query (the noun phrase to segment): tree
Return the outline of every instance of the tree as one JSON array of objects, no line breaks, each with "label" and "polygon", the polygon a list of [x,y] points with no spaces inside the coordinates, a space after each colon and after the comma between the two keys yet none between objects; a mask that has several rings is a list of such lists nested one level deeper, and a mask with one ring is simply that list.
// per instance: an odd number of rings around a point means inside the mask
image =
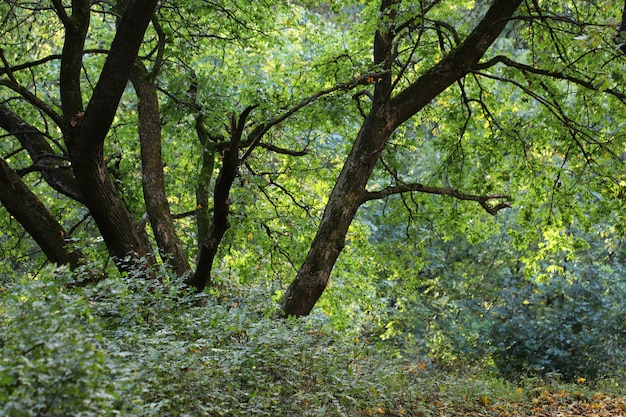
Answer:
[{"label": "tree", "polygon": [[283,300],[283,309],[287,315],[304,315],[308,314],[324,290],[335,262],[344,246],[345,236],[358,208],[366,201],[385,197],[394,193],[413,191],[452,195],[457,198],[478,201],[492,214],[507,206],[505,202],[495,207],[486,206],[488,200],[509,198],[503,195],[487,196],[467,195],[451,189],[439,189],[418,184],[408,184],[368,193],[366,186],[376,163],[387,142],[394,131],[444,90],[471,71],[504,27],[522,1],[495,1],[483,19],[465,41],[401,92],[394,94],[395,81],[392,72],[394,62],[398,57],[394,55],[394,41],[403,29],[410,30],[416,23],[411,20],[403,22],[399,8],[400,2],[382,1],[380,15],[386,17],[377,31],[374,42],[374,63],[383,69],[384,74],[377,78],[370,111],[363,124],[331,195],[315,239],[304,263],[295,280],[288,289]]},{"label": "tree", "polygon": [[[6,47],[2,53],[0,127],[8,133],[0,173],[0,202],[22,224],[52,262],[76,265],[90,256],[89,244],[76,243],[77,226],[92,218],[98,230],[87,229],[82,236],[101,237],[120,272],[134,271],[162,261],[199,291],[212,284],[211,273],[233,218],[254,217],[266,245],[279,253],[299,273],[284,295],[282,304],[285,315],[307,315],[323,292],[358,210],[371,201],[421,193],[477,203],[480,209],[492,215],[518,201],[546,201],[543,194],[551,194],[550,213],[559,209],[577,218],[583,201],[574,184],[583,178],[607,196],[620,193],[618,134],[609,139],[607,115],[619,116],[624,97],[616,75],[621,68],[611,39],[619,30],[615,7],[597,5],[583,10],[570,5],[500,0],[463,4],[435,1],[416,4],[396,0],[336,5],[324,2],[280,3],[189,0],[175,4],[136,0],[112,4],[54,0],[45,6],[13,1],[1,6]],[[307,226],[317,220],[317,210],[326,205],[306,257],[302,238],[244,206],[254,204],[253,194],[268,202],[266,207],[284,224]],[[419,158],[419,175],[402,174],[403,158]],[[283,233],[296,245],[289,250],[277,243]],[[411,144],[421,135],[431,140],[428,149]],[[606,197],[603,209],[614,211],[620,203]],[[530,142],[520,132],[520,125],[540,138]],[[333,177],[346,148],[350,148],[337,179]],[[609,97],[601,113],[588,110]],[[536,173],[550,168],[548,179],[536,180]],[[532,121],[538,105],[548,116]],[[315,202],[306,201],[306,190],[315,190]],[[473,170],[464,162],[474,158],[480,162]],[[58,207],[70,198],[72,210]],[[333,145],[325,150],[317,136]],[[333,189],[325,203],[325,187]],[[412,148],[400,156],[398,147]]]},{"label": "tree", "polygon": [[[375,166],[394,131],[421,110],[450,86],[459,82],[462,102],[471,118],[469,88],[463,80],[467,75],[491,77],[503,82],[517,83],[505,77],[500,77],[480,71],[501,64],[518,70],[526,77],[530,74],[545,76],[544,80],[536,81],[546,90],[547,98],[520,83],[515,85],[556,116],[557,121],[572,139],[559,146],[566,147],[554,184],[561,188],[562,170],[570,161],[573,148],[578,148],[585,162],[577,167],[583,171],[596,163],[589,157],[590,153],[608,155],[611,168],[623,166],[623,161],[616,160],[612,140],[598,139],[602,131],[591,123],[572,119],[567,101],[556,92],[561,88],[573,88],[604,92],[618,99],[618,105],[623,105],[624,95],[618,90],[588,78],[573,75],[590,69],[587,62],[583,63],[581,56],[569,56],[559,30],[551,21],[560,19],[559,12],[569,14],[563,21],[579,30],[585,25],[580,20],[568,16],[579,11],[573,6],[556,7],[549,10],[536,3],[529,5],[515,18],[514,13],[522,2],[493,2],[482,19],[462,42],[454,28],[435,21],[434,26],[446,27],[443,32],[451,32],[453,48],[446,52],[443,46],[446,34],[439,32],[439,41],[442,45],[443,58],[419,74],[411,74],[411,67],[415,66],[414,56],[420,56],[420,35],[415,35],[419,41],[403,45],[403,31],[422,33],[427,9],[420,10],[417,19],[399,2],[383,1],[379,13],[382,17],[374,41],[374,61],[385,71],[385,75],[376,80],[370,111],[367,115],[333,190],[311,249],[295,280],[288,289],[283,300],[284,312],[289,315],[307,315],[326,287],[330,273],[337,258],[344,246],[345,236],[358,208],[367,201],[409,191],[448,195],[461,199],[478,201],[487,212],[493,214],[510,205],[509,195],[469,195],[450,188],[429,187],[421,184],[407,184],[394,175],[397,184],[375,191],[368,191],[367,186]],[[570,72],[551,69],[553,64],[543,61],[545,49],[531,66],[498,55],[482,63],[481,58],[510,20],[525,20],[546,26],[545,36],[552,38],[549,46],[539,42],[542,48],[553,47],[565,68],[571,66],[578,67]],[[500,127],[505,123],[493,117],[498,113],[482,98],[472,100],[479,104],[488,121]],[[585,50],[582,56],[598,53],[606,63],[617,58],[613,51]],[[623,188],[623,179],[595,171],[602,177]],[[574,37],[570,28],[566,35],[571,38],[587,40],[588,36]],[[545,86],[555,81],[566,80],[567,84]],[[613,18],[609,26],[616,28],[617,20]],[[468,130],[466,125],[460,128],[461,136]],[[594,33],[596,45],[600,43],[599,35]],[[487,205],[495,199],[495,204]],[[534,50],[534,44],[528,48]]]},{"label": "tree", "polygon": [[[90,3],[83,1],[75,1],[69,10],[59,1],[52,4],[65,31],[65,35],[59,73],[60,105],[62,113],[58,113],[52,106],[44,102],[22,85],[15,75],[15,70],[3,55],[5,79],[3,85],[20,94],[39,110],[45,113],[62,133],[64,142],[78,188],[84,201],[100,230],[111,255],[117,258],[121,269],[128,270],[135,266],[130,260],[145,256],[148,252],[136,228],[131,214],[122,202],[107,172],[104,155],[104,143],[142,42],[144,34],[156,5],[156,1],[131,1],[121,17],[116,34],[104,65],[87,106],[83,104],[82,72],[85,41],[90,22]],[[41,247],[51,243],[42,232],[32,236],[39,239]],[[5,111],[3,123],[5,129],[12,115]],[[12,193],[5,190],[2,200],[4,205]],[[39,223],[36,227],[47,227],[45,223]],[[55,249],[63,252],[62,246]]]},{"label": "tree", "polygon": [[[33,161],[33,166],[20,171],[22,176],[32,172],[42,172],[45,181],[56,190],[86,206],[96,223],[110,254],[121,271],[129,271],[147,262],[153,262],[151,243],[144,227],[149,222],[162,259],[168,262],[179,276],[189,275],[189,283],[200,290],[210,283],[210,272],[217,249],[229,225],[229,192],[239,168],[255,149],[296,156],[305,152],[263,143],[261,139],[269,130],[309,104],[336,91],[354,88],[365,80],[364,76],[317,91],[259,122],[248,131],[248,116],[259,104],[247,105],[238,116],[234,109],[209,121],[215,125],[206,129],[208,107],[197,99],[197,77],[192,67],[195,56],[186,61],[177,56],[185,48],[198,48],[195,38],[217,40],[226,43],[248,40],[244,30],[259,30],[263,39],[267,16],[251,5],[245,10],[229,5],[200,2],[194,13],[210,12],[214,15],[204,18],[209,28],[197,25],[189,5],[161,7],[153,18],[145,12],[155,8],[155,4],[121,2],[116,7],[75,2],[68,8],[61,1],[32,9],[29,5],[16,2],[5,5],[7,18],[5,26],[16,45],[32,48],[36,59],[28,61],[15,48],[8,59],[3,53],[3,86],[17,95],[8,99],[17,107],[29,106],[44,116],[45,132],[30,125],[15,111],[3,105],[1,126],[18,140]],[[195,119],[196,133],[202,149],[202,166],[196,187],[196,208],[185,215],[197,215],[199,252],[196,271],[191,274],[187,256],[175,228],[166,192],[164,163],[162,155],[162,132],[158,82],[172,73],[162,74],[163,66],[183,66],[189,73],[191,88],[185,92],[161,89],[163,94]],[[135,220],[139,214],[123,199],[118,169],[123,155],[105,156],[105,138],[112,135],[112,123],[129,78],[135,90],[145,212],[142,221]],[[53,250],[66,256],[48,256],[52,262],[66,263],[71,249],[66,247],[68,234],[57,224],[59,239],[49,239],[44,232],[53,229],[47,225],[57,222],[48,214],[48,223],[29,220],[33,216],[20,211],[20,202],[14,202],[18,188],[6,187],[2,196],[5,207],[25,225],[41,247],[54,246]],[[29,82],[22,76],[28,70],[42,79],[52,78],[59,88],[59,110],[55,100],[45,100],[25,86]],[[52,32],[57,21],[64,29],[41,47],[20,34],[21,25],[12,26],[14,21]],[[216,153],[223,153],[223,162],[212,193],[210,189]],[[7,184],[19,182],[7,163],[4,180]],[[139,58],[139,50],[150,20],[149,39],[144,44],[148,51]],[[86,59],[90,54],[107,57],[101,65],[97,59]],[[224,119],[228,120],[226,135],[218,132]],[[214,25],[220,20],[214,16],[225,17],[225,26]],[[63,145],[52,138],[56,134],[63,136]],[[134,15],[141,8],[142,20],[136,21]],[[44,55],[62,45],[62,52]],[[92,89],[91,79],[97,77],[99,82]],[[87,105],[83,105],[83,96],[90,96]],[[211,193],[214,207],[208,206]],[[19,194],[28,189],[22,184]],[[16,64],[11,62],[21,59],[26,61]]]}]

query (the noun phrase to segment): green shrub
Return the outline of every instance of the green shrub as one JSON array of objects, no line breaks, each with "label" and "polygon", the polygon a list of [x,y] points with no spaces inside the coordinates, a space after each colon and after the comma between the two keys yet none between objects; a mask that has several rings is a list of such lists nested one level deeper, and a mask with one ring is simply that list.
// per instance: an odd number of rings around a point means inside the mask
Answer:
[{"label": "green shrub", "polygon": [[59,279],[66,271],[47,269],[34,279],[20,279],[11,283],[7,281],[2,288],[0,310],[0,414],[8,416],[68,416],[80,409],[80,415],[99,415],[103,405],[113,400],[105,368],[106,354],[101,345],[87,299],[67,292]]},{"label": "green shrub", "polygon": [[603,376],[616,376],[624,370],[626,347],[626,326],[623,301],[611,289],[611,285],[620,285],[615,282],[609,283],[598,278],[602,275],[597,274],[595,279],[578,278],[572,283],[561,277],[554,277],[548,283],[526,284],[510,282],[508,288],[501,291],[502,305],[493,311],[489,337],[492,345],[494,362],[501,373],[511,379],[522,375],[556,375],[568,381],[580,377],[591,379]]},{"label": "green shrub", "polygon": [[76,276],[63,271],[49,269],[34,278],[25,278],[6,283],[1,294],[0,320],[2,324],[0,332],[0,414],[10,416],[115,416],[241,416],[245,415],[298,416],[375,414],[381,410],[398,409],[418,397],[418,386],[408,380],[417,376],[415,365],[408,374],[405,362],[392,359],[373,344],[333,330],[327,317],[319,313],[303,319],[277,320],[267,294],[257,288],[229,288],[230,297],[188,293],[179,280],[171,280],[161,271],[158,280],[146,280],[132,274],[125,277],[113,276],[93,286],[78,288],[70,285]]}]

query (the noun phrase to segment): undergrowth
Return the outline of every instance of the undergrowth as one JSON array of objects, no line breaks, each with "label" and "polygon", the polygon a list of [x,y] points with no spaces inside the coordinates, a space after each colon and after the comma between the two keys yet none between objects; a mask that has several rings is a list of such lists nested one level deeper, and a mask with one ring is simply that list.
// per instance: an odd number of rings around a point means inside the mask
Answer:
[{"label": "undergrowth", "polygon": [[[353,416],[363,415],[418,416],[441,415],[442,410],[472,410],[474,406],[484,407],[497,401],[530,401],[536,387],[545,384],[534,380],[528,387],[481,376],[443,373],[427,359],[414,354],[409,358],[391,347],[363,336],[361,330],[350,332],[334,330],[324,315],[318,313],[302,319],[277,320],[275,307],[268,305],[269,296],[257,288],[237,289],[237,296],[229,298],[187,292],[180,281],[170,280],[161,272],[159,280],[148,281],[137,276],[112,277],[92,286],[74,286],[80,276],[63,270],[48,269],[34,278],[13,278],[2,280],[0,312],[0,415],[19,416]],[[589,385],[589,397],[594,388]]]}]

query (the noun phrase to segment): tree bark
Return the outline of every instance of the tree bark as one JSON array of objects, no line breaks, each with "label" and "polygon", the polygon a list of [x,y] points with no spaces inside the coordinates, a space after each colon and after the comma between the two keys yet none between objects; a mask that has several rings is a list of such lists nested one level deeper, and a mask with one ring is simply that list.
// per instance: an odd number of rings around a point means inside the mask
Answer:
[{"label": "tree bark", "polygon": [[[135,227],[135,219],[122,201],[108,174],[103,155],[104,142],[113,120],[121,97],[128,82],[131,71],[137,59],[138,52],[145,32],[156,7],[157,0],[131,0],[121,18],[106,61],[87,107],[83,113],[80,97],[80,66],[85,36],[88,24],[89,1],[73,1],[72,16],[63,18],[66,30],[66,39],[63,52],[61,78],[62,104],[65,123],[63,129],[74,171],[87,205],[104,239],[110,254],[114,258],[119,269],[123,271],[131,270],[146,258],[149,252]],[[65,12],[60,8],[58,12],[62,17]]]},{"label": "tree bark", "polygon": [[198,115],[195,122],[195,127],[201,147],[201,166],[200,171],[196,179],[195,196],[196,194],[196,222],[198,241],[199,243],[207,241],[212,222],[209,202],[211,194],[210,186],[215,164],[216,146],[210,141],[209,134],[204,126],[204,116]]},{"label": "tree bark", "polygon": [[0,159],[0,201],[7,210],[25,229],[42,249],[49,261],[61,265],[69,264],[72,268],[78,265],[83,256],[80,250],[68,247],[69,238],[68,234],[33,192],[23,183],[21,179],[8,165],[4,159]]},{"label": "tree bark", "polygon": [[234,113],[231,118],[231,139],[229,147],[224,150],[223,164],[215,184],[213,200],[214,204],[212,221],[208,234],[204,240],[199,242],[200,247],[198,252],[196,270],[187,282],[191,286],[195,287],[199,292],[211,284],[211,271],[219,245],[230,225],[228,218],[230,205],[229,194],[239,166],[239,149],[247,118],[251,111],[257,106],[248,106],[241,114],[238,121]]},{"label": "tree bark", "polygon": [[295,279],[288,288],[282,300],[283,314],[290,316],[308,315],[326,287],[333,267],[345,244],[345,236],[358,209],[367,199],[366,186],[375,165],[388,139],[395,129],[418,112],[444,90],[464,76],[474,67],[503,29],[509,19],[520,4],[522,0],[495,0],[481,21],[463,43],[425,73],[414,83],[392,98],[391,64],[393,60],[394,22],[396,18],[394,5],[397,1],[383,0],[380,14],[389,25],[385,29],[376,33],[374,41],[374,61],[388,72],[378,79],[375,87],[371,110],[358,135],[330,196],[317,232],[306,258]]},{"label": "tree bark", "polygon": [[622,13],[621,22],[616,35],[616,40],[618,44],[621,51],[626,54],[626,36],[624,35],[626,32],[626,0],[622,9]]},{"label": "tree bark", "polygon": [[20,143],[28,153],[33,163],[42,174],[45,181],[53,188],[57,191],[79,202],[84,203],[84,198],[69,163],[66,164],[67,155],[60,155],[54,152],[47,140],[44,134],[33,126],[27,123],[4,105],[0,104],[0,127],[18,139]]},{"label": "tree bark", "polygon": [[181,243],[176,232],[165,190],[165,180],[163,170],[160,115],[156,87],[152,78],[142,63],[138,62],[131,73],[131,80],[137,93],[140,143],[141,147],[143,193],[147,212],[161,257],[172,267],[178,276],[183,276],[191,270]]}]

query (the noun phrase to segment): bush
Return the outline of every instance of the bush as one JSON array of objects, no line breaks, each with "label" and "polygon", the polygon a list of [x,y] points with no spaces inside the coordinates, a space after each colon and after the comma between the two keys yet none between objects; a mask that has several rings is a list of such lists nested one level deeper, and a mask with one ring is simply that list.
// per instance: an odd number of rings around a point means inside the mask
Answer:
[{"label": "bush", "polygon": [[[526,284],[511,282],[500,294],[502,305],[493,311],[489,337],[492,345],[494,362],[500,372],[508,378],[516,378],[522,375],[556,375],[566,380],[573,380],[580,377],[591,379],[603,376],[619,376],[626,364],[626,325],[623,314],[624,310],[623,301],[611,291],[609,283],[602,280],[599,273],[593,281],[581,277],[570,283],[563,277],[554,277],[548,283]],[[618,281],[610,285],[619,285]]]},{"label": "bush", "polygon": [[0,414],[10,416],[100,416],[104,415],[137,416],[220,416],[367,415],[402,406],[417,397],[417,386],[407,380],[416,377],[416,367],[407,373],[405,363],[391,359],[367,341],[345,337],[331,328],[326,317],[320,314],[297,320],[275,320],[275,310],[267,306],[268,295],[256,289],[231,288],[231,298],[192,294],[185,291],[181,283],[159,272],[159,280],[146,281],[138,276],[113,276],[92,287],[78,288],[70,286],[76,276],[63,271],[49,269],[35,279],[26,278],[6,283],[0,297],[0,342],[2,349],[0,360]]},{"label": "bush", "polygon": [[106,358],[90,309],[88,300],[75,294],[68,293],[58,279],[66,271],[49,269],[42,272],[37,279],[21,279],[2,287],[0,314],[0,393],[1,415],[12,416],[65,416],[74,414],[77,409],[84,416],[99,416],[103,406],[113,398],[105,364]]}]

